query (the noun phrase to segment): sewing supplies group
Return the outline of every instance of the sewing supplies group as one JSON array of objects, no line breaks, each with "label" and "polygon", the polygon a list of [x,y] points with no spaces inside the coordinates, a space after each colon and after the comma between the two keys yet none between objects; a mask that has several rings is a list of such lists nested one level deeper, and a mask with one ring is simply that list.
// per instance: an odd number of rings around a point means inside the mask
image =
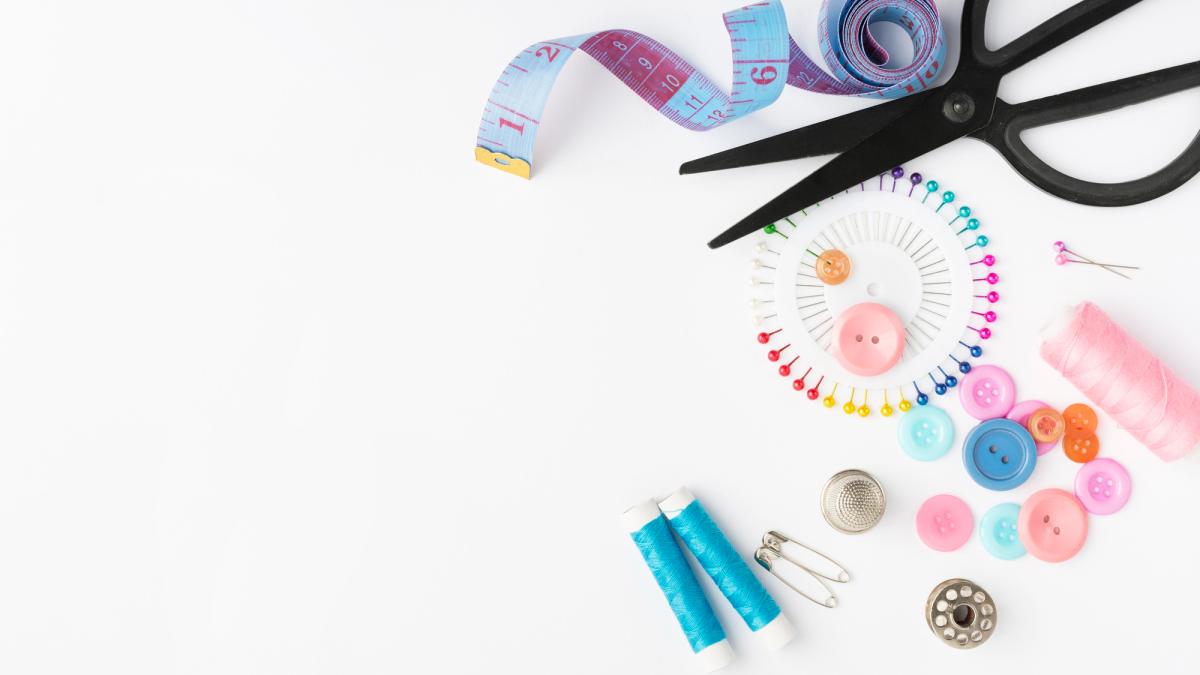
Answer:
[{"label": "sewing supplies group", "polygon": [[[773,103],[787,85],[821,93],[893,98],[922,91],[938,76],[945,59],[945,45],[938,11],[931,0],[825,0],[817,23],[820,50],[832,76],[806,56],[790,36],[781,0],[766,0],[723,14],[733,53],[733,90],[728,94],[671,50],[649,37],[633,31],[619,29],[536,42],[520,52],[507,64],[488,97],[477,136],[475,154],[477,161],[528,179],[532,172],[534,142],[546,100],[563,65],[576,50],[587,53],[668,119],[689,130],[707,131]],[[897,25],[909,35],[915,52],[911,64],[898,68],[885,66],[891,56],[871,35],[869,24],[881,21]]]},{"label": "sewing supplies group", "polygon": [[1200,171],[1200,135],[1171,163],[1146,177],[1120,183],[1094,183],[1069,176],[1047,165],[1024,144],[1019,135],[1027,129],[1098,114],[1160,97],[1200,85],[1200,61],[1018,104],[1010,104],[997,97],[1002,77],[1141,1],[1137,0],[1082,0],[996,51],[984,45],[986,11],[990,0],[965,0],[963,11],[960,55],[956,71],[944,85],[686,163],[680,167],[680,174],[690,174],[837,153],[837,157],[738,222],[708,243],[715,249],[789,216],[955,140],[969,135],[995,147],[1021,176],[1045,192],[1076,203],[1097,206],[1126,206],[1157,198],[1179,187]]},{"label": "sewing supplies group", "polygon": [[[871,416],[870,394],[882,397],[881,416],[901,413],[896,440],[905,453],[921,462],[936,461],[954,448],[956,433],[951,416],[930,402],[955,390],[965,412],[980,422],[964,436],[961,456],[968,477],[990,491],[1009,491],[1028,482],[1042,457],[1061,444],[1068,459],[1080,464],[1071,490],[1050,487],[988,509],[978,524],[966,502],[950,493],[930,496],[916,512],[917,537],[936,552],[959,550],[977,531],[984,550],[1002,560],[1026,555],[1057,564],[1076,556],[1088,537],[1089,515],[1112,515],[1125,506],[1133,490],[1128,470],[1101,449],[1097,412],[1080,402],[1058,409],[1037,399],[1017,400],[1015,381],[1002,367],[976,364],[993,332],[999,275],[978,215],[951,190],[899,164],[966,135],[988,142],[1027,180],[1052,195],[1089,206],[1124,206],[1154,199],[1179,187],[1200,171],[1200,135],[1169,165],[1140,179],[1110,185],[1083,181],[1050,168],[1021,142],[1021,131],[1116,109],[1200,85],[1200,61],[1014,105],[998,98],[999,81],[1009,73],[1141,1],[1083,0],[996,51],[983,45],[988,0],[965,0],[959,66],[945,85],[933,86],[944,64],[945,45],[936,8],[931,0],[825,0],[817,31],[829,75],[809,60],[789,36],[780,0],[766,0],[723,15],[733,48],[734,88],[728,95],[662,44],[633,31],[613,30],[536,43],[513,58],[489,96],[475,148],[478,161],[529,178],[538,120],[557,74],[574,50],[585,51],[669,119],[690,130],[712,129],[772,103],[787,84],[818,92],[896,100],[683,164],[683,175],[835,153],[839,156],[714,239],[709,246],[720,247],[761,228],[766,238],[755,245],[751,283],[756,336],[779,375],[808,398],[835,409],[839,386],[851,390],[841,409],[848,415]],[[682,487],[661,502],[647,501],[626,511],[622,518],[704,670],[713,670],[732,662],[733,650],[682,549],[687,548],[754,634],[773,650],[795,638],[794,626],[690,491]],[[1044,359],[1136,439],[1167,461],[1200,447],[1200,396],[1093,304],[1085,302],[1047,327],[1040,350]],[[996,599],[972,581],[957,577],[939,583],[928,596],[923,616],[931,631],[946,645],[967,650],[985,643],[997,628]],[[751,557],[798,595],[829,609],[840,603],[832,585],[851,580],[845,566],[777,530],[769,530]],[[819,495],[820,513],[832,528],[847,535],[869,531],[882,520],[888,503],[881,483],[864,470],[850,469],[831,476]],[[887,68],[889,56],[869,31],[880,20],[900,25],[914,42],[914,62],[902,68]],[[1092,265],[1127,278],[1137,267],[1096,262],[1055,241],[1055,263]]]}]

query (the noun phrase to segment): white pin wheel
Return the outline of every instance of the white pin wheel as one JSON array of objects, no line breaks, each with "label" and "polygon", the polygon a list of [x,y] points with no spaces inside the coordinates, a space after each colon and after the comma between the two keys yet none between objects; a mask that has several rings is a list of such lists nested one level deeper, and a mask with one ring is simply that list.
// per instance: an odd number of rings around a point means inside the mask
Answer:
[{"label": "white pin wheel", "polygon": [[983,344],[992,337],[1000,277],[995,270],[996,256],[986,252],[990,242],[977,215],[939,182],[898,167],[765,228],[755,246],[750,277],[750,293],[756,336],[772,369],[802,397],[856,417],[869,417],[876,411],[886,418],[922,406],[956,388],[983,353]]}]

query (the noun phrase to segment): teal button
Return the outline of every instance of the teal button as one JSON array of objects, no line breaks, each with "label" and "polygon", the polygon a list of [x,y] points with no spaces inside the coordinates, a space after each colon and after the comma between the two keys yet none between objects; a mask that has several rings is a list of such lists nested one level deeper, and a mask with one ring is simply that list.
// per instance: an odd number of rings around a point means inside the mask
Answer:
[{"label": "teal button", "polygon": [[954,423],[943,409],[930,405],[915,408],[903,415],[898,426],[898,441],[902,449],[911,457],[919,461],[930,461],[940,458],[950,450],[954,441]]},{"label": "teal button", "polygon": [[988,510],[982,519],[978,530],[980,539],[985,549],[994,557],[1004,560],[1010,560],[1018,558],[1026,554],[1026,549],[1018,537],[1017,524],[1020,507],[1017,503],[1001,503]]}]

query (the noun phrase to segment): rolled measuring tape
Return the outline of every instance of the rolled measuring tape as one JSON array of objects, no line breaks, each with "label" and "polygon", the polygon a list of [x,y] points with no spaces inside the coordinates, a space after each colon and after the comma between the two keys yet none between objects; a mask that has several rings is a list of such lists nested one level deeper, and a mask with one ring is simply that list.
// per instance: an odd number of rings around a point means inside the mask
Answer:
[{"label": "rolled measuring tape", "polygon": [[681,487],[659,503],[659,507],[672,528],[695,557],[746,624],[770,650],[778,649],[790,642],[795,636],[795,629],[777,604],[705,510],[686,487]]},{"label": "rolled measuring tape", "polygon": [[[631,30],[615,29],[538,42],[521,51],[507,65],[491,91],[480,124],[475,151],[477,161],[525,178],[531,177],[534,141],[546,101],[563,64],[578,50],[587,53],[667,118],[688,130],[707,131],[773,103],[787,84],[806,90],[829,94],[896,98],[924,90],[932,84],[945,61],[945,42],[938,12],[932,0],[824,0],[818,19],[818,41],[829,73],[812,61],[790,37],[781,0],[767,0],[725,13],[723,19],[732,44],[733,88],[728,94],[679,56],[652,38]],[[915,55],[911,63],[900,68],[888,67],[889,54],[870,32],[871,23],[893,23],[909,34]]]}]

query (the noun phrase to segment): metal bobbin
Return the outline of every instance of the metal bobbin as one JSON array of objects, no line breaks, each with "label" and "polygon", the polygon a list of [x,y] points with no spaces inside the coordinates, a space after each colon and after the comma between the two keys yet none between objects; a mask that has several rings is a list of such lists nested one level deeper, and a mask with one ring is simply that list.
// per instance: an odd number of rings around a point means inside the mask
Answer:
[{"label": "metal bobbin", "polygon": [[928,597],[925,610],[925,617],[930,628],[945,644],[958,649],[972,649],[987,641],[994,631],[997,619],[997,612],[994,599],[976,584],[966,579],[957,578],[944,581],[935,588]]}]

